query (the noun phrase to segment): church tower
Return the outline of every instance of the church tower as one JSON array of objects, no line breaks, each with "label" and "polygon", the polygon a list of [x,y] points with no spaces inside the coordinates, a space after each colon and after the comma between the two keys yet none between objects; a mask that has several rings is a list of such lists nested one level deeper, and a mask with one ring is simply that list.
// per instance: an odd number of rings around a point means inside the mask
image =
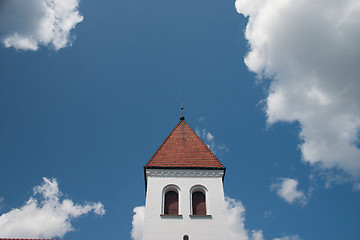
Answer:
[{"label": "church tower", "polygon": [[143,238],[145,240],[219,240],[227,239],[227,218],[225,212],[225,205],[223,187],[223,181],[225,172],[225,168],[222,164],[206,145],[189,126],[182,116],[180,121],[144,167],[146,190],[146,207]]}]

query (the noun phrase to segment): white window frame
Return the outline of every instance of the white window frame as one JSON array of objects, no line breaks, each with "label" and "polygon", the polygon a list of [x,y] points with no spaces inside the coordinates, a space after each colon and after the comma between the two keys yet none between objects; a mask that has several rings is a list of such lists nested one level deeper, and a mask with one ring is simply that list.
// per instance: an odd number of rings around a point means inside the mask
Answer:
[{"label": "white window frame", "polygon": [[177,185],[173,184],[169,184],[164,187],[162,191],[162,196],[161,211],[161,215],[165,215],[164,211],[165,203],[165,194],[170,191],[174,191],[177,192],[178,196],[178,215],[181,215],[181,211],[180,196],[181,191],[180,189]]},{"label": "white window frame", "polygon": [[194,216],[193,211],[192,197],[193,193],[198,191],[202,192],[205,196],[205,204],[206,210],[205,214],[207,215],[211,215],[210,212],[208,192],[207,188],[205,186],[198,184],[191,187],[190,192],[190,215]]}]

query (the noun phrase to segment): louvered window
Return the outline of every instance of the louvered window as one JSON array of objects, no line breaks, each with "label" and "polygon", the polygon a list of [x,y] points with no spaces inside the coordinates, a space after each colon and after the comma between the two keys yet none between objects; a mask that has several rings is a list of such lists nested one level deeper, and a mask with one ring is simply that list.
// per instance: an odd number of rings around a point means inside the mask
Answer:
[{"label": "louvered window", "polygon": [[206,215],[206,207],[205,194],[199,191],[197,191],[192,193],[192,203],[193,215]]},{"label": "louvered window", "polygon": [[178,214],[178,193],[174,191],[167,191],[165,195],[164,213],[165,214],[179,215]]}]

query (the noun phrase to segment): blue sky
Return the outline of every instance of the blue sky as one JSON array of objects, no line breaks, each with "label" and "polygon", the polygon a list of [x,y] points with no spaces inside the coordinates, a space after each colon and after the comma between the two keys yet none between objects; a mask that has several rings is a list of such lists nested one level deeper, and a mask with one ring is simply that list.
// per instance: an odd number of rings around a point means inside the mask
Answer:
[{"label": "blue sky", "polygon": [[[41,15],[35,3],[24,17],[21,0],[11,2],[6,0],[0,7],[0,35],[2,43],[0,50],[0,218],[6,219],[12,210],[26,205],[36,185],[56,189],[55,178],[62,195],[51,195],[46,201],[70,199],[79,207],[92,206],[93,210],[70,217],[73,231],[65,231],[63,239],[130,239],[134,207],[144,205],[145,197],[143,167],[178,122],[180,115],[180,93],[184,91],[184,114],[187,122],[193,129],[205,134],[202,139],[212,147],[222,163],[227,167],[224,188],[226,196],[241,201],[246,210],[245,228],[249,230],[261,230],[265,239],[360,239],[360,196],[359,137],[360,113],[358,108],[360,95],[359,77],[360,7],[352,2],[298,1],[261,0],[253,1],[230,1],[161,1],[125,0],[100,2],[82,1],[70,11],[74,15],[66,15],[67,9],[59,8],[58,14],[73,21],[71,31],[60,29],[57,33],[71,36],[62,44],[57,34],[42,36],[36,27]],[[12,36],[21,36],[34,42],[27,45]],[[26,20],[27,24],[14,20],[17,14]],[[96,203],[101,203],[106,212],[102,213]],[[10,229],[5,225],[0,225],[0,232]],[[34,198],[40,201],[42,190]],[[66,0],[67,7],[76,0]],[[44,0],[31,0],[39,5]],[[205,138],[208,132],[215,138]],[[52,0],[55,5],[62,1]]]}]

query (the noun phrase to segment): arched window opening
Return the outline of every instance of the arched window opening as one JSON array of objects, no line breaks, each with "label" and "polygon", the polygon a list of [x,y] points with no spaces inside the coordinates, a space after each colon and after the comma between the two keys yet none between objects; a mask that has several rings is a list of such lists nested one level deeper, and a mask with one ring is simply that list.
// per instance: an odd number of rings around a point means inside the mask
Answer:
[{"label": "arched window opening", "polygon": [[193,215],[206,215],[206,206],[205,195],[204,193],[199,191],[196,191],[192,193],[192,203]]},{"label": "arched window opening", "polygon": [[178,215],[178,193],[174,191],[169,191],[165,193],[165,199],[164,210],[164,214],[167,214]]},{"label": "arched window opening", "polygon": [[183,238],[183,240],[189,240],[189,239],[188,235],[184,235]]}]

